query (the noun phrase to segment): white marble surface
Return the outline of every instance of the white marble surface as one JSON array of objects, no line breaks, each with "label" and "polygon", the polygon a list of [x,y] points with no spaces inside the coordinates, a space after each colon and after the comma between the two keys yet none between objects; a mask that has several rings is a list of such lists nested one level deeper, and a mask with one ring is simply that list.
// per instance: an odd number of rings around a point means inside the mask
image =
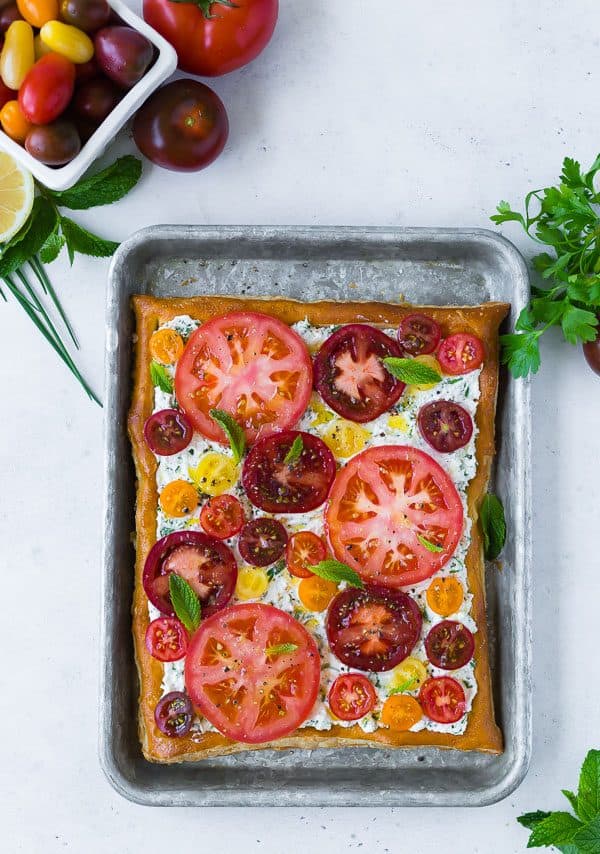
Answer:
[{"label": "white marble surface", "polygon": [[[559,788],[573,787],[584,751],[598,745],[599,664],[593,653],[598,620],[598,549],[600,381],[584,368],[580,354],[549,334],[543,348],[543,369],[534,384],[534,509],[535,575],[534,752],[530,773],[520,789],[504,802],[482,810],[385,810],[153,810],[126,803],[107,785],[97,761],[97,694],[102,462],[100,410],[89,402],[14,304],[0,304],[0,488],[1,565],[3,589],[0,709],[0,807],[3,851],[51,854],[59,851],[161,854],[165,851],[334,852],[358,849],[369,852],[524,851],[527,836],[514,819],[526,809],[565,807]],[[214,84],[229,109],[232,131],[224,156],[206,172],[190,177],[146,167],[140,187],[115,208],[99,209],[77,217],[113,239],[122,239],[138,227],[158,223],[293,223],[485,226],[498,199],[520,200],[526,191],[554,180],[567,153],[590,163],[600,148],[599,13],[596,0],[487,0],[370,3],[365,0],[283,0],[276,40],[254,65]],[[108,263],[78,258],[70,271],[63,258],[52,266],[52,276],[83,341],[82,363],[97,389],[102,383],[104,285]],[[527,250],[531,249],[513,229],[505,232]],[[132,148],[126,135],[113,151]]]}]

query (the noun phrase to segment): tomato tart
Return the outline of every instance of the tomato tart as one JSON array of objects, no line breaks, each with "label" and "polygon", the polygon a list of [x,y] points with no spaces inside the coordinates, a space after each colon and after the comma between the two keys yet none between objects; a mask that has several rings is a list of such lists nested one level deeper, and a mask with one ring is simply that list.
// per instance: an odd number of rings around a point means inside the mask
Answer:
[{"label": "tomato tart", "polygon": [[180,299],[134,296],[136,364],[129,428],[137,474],[136,551],[133,633],[140,682],[139,727],[144,756],[154,762],[180,762],[260,748],[377,747],[436,747],[501,753],[503,740],[494,718],[485,607],[484,560],[477,513],[487,488],[494,452],[494,426],[498,381],[498,328],[510,307],[496,302],[469,308],[248,299],[210,296]]}]

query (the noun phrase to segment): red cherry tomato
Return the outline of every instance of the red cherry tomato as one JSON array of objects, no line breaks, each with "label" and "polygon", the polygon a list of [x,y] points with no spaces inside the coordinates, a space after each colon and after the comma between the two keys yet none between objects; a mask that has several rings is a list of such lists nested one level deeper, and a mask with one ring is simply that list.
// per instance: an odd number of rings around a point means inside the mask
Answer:
[{"label": "red cherry tomato", "polygon": [[405,592],[377,587],[367,587],[363,589],[349,587],[333,598],[327,614],[326,629],[329,643],[333,652],[342,663],[358,669],[378,672],[390,670],[406,658],[410,653],[419,639],[422,623],[422,615],[415,601]]},{"label": "red cherry tomato", "polygon": [[308,578],[313,575],[309,566],[313,566],[326,559],[327,550],[322,538],[310,531],[302,531],[291,535],[286,548],[286,560],[288,571],[294,576],[300,578]]},{"label": "red cherry tomato", "polygon": [[183,737],[189,732],[193,718],[193,709],[189,697],[182,692],[170,692],[161,699],[155,708],[155,722],[161,732],[170,737]]},{"label": "red cherry tomato", "polygon": [[328,699],[331,710],[336,717],[342,720],[349,721],[357,720],[363,717],[373,709],[376,703],[377,697],[374,687],[368,678],[361,674],[350,673],[338,676],[330,688]]},{"label": "red cherry tomato", "polygon": [[188,73],[205,77],[217,76],[228,73],[249,63],[264,49],[273,34],[278,14],[278,0],[236,0],[235,4],[220,0],[200,0],[195,3],[179,3],[168,0],[144,0],[143,11],[145,20],[174,46],[178,55],[180,68]]},{"label": "red cherry tomato", "polygon": [[446,670],[456,670],[467,664],[473,656],[474,650],[474,639],[472,633],[462,623],[450,620],[445,620],[433,626],[426,638],[425,645],[428,658],[434,666]]},{"label": "red cherry tomato", "polygon": [[169,593],[169,575],[174,572],[183,577],[191,586],[201,601],[203,618],[226,606],[233,594],[237,578],[237,565],[232,552],[226,545],[215,538],[203,533],[192,531],[178,531],[159,540],[151,549],[146,560],[143,573],[143,587],[150,601],[165,615],[175,616]]},{"label": "red cherry tomato", "polygon": [[[278,739],[294,731],[307,719],[317,699],[321,673],[321,661],[315,641],[302,625],[286,613],[272,606],[258,603],[234,605],[202,622],[191,641],[185,663],[185,684],[194,705],[221,733],[238,742],[261,743]],[[284,643],[293,646],[293,651],[277,653],[276,648]]]},{"label": "red cherry tomato", "polygon": [[[367,581],[390,587],[403,587],[415,584],[429,577],[447,563],[457,546],[463,531],[463,506],[459,495],[450,477],[428,454],[409,446],[381,446],[367,449],[350,460],[338,473],[331,488],[325,518],[330,543],[336,558],[352,567]],[[427,548],[419,537],[442,549],[438,552]]]},{"label": "red cherry tomato", "polygon": [[385,369],[381,359],[388,357],[400,357],[402,352],[398,344],[380,330],[364,324],[350,324],[342,327],[328,338],[317,353],[314,364],[315,386],[325,401],[333,410],[346,419],[361,423],[375,419],[389,408],[400,398],[405,386]]},{"label": "red cherry tomato", "polygon": [[[242,476],[242,482],[249,499],[256,506],[270,513],[302,513],[315,509],[325,501],[336,472],[335,460],[330,450],[319,437],[303,432],[289,430],[263,438],[256,443],[245,460]],[[301,455],[293,462],[286,463],[285,458],[298,438],[302,443]]]},{"label": "red cherry tomato", "polygon": [[19,90],[19,102],[21,109],[27,120],[37,125],[45,125],[51,123],[61,115],[67,107],[73,95],[75,79],[75,68],[74,64],[59,54],[49,53],[38,60],[28,72]]},{"label": "red cherry tomato", "polygon": [[262,517],[246,523],[241,530],[238,545],[241,556],[250,565],[263,567],[271,564],[278,560],[284,553],[288,538],[286,530],[280,522],[272,518]]},{"label": "red cherry tomato", "polygon": [[232,537],[240,531],[244,523],[244,513],[241,505],[237,498],[226,493],[212,498],[203,506],[200,516],[200,522],[205,532],[210,535],[222,540]]},{"label": "red cherry tomato", "polygon": [[212,441],[228,443],[227,436],[209,414],[212,408],[224,409],[242,425],[249,442],[294,426],[306,409],[312,391],[312,370],[310,356],[305,344],[298,334],[281,321],[264,314],[245,312],[234,312],[211,319],[203,324],[192,334],[177,365],[175,377],[176,398],[196,430]]},{"label": "red cherry tomato", "polygon": [[183,625],[178,619],[169,617],[161,617],[151,622],[147,629],[145,637],[145,644],[148,651],[153,657],[162,662],[170,662],[179,660],[186,655],[188,644],[188,635]]},{"label": "red cherry tomato", "polygon": [[444,724],[454,723],[461,719],[466,711],[466,700],[463,688],[457,681],[450,677],[428,678],[421,687],[419,695],[419,701],[424,712],[431,720]]},{"label": "red cherry tomato", "polygon": [[168,409],[158,411],[149,417],[144,426],[144,436],[147,444],[156,455],[165,456],[171,456],[184,450],[191,442],[193,435],[193,430],[185,414],[179,410]]},{"label": "red cherry tomato", "polygon": [[437,357],[442,369],[446,374],[455,375],[465,374],[479,368],[483,362],[485,354],[483,342],[477,337],[463,332],[451,336],[443,340],[438,350]]},{"label": "red cherry tomato", "polygon": [[422,314],[411,314],[401,321],[398,331],[398,342],[403,352],[408,355],[413,356],[429,354],[435,352],[441,338],[441,330],[438,324],[431,318]]},{"label": "red cherry tomato", "polygon": [[417,421],[420,432],[427,442],[437,451],[441,453],[449,453],[465,446],[471,438],[473,431],[473,422],[469,413],[461,406],[453,402],[441,400],[436,400],[422,407],[419,412]]}]

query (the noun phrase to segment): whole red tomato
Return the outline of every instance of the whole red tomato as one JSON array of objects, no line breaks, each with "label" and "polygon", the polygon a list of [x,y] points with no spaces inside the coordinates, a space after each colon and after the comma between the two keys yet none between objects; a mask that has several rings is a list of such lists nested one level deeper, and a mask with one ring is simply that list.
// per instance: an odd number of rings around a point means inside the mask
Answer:
[{"label": "whole red tomato", "polygon": [[279,0],[194,0],[188,3],[175,0],[144,0],[143,11],[145,20],[168,40],[177,51],[180,68],[189,73],[209,77],[222,75],[244,66],[257,57],[271,39],[278,16]]}]

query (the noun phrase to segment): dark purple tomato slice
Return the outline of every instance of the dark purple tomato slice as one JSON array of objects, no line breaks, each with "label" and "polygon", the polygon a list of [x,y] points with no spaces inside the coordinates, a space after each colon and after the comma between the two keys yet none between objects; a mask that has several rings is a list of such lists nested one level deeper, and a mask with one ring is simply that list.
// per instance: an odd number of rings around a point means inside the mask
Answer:
[{"label": "dark purple tomato slice", "polygon": [[186,654],[188,646],[188,635],[183,625],[178,619],[170,617],[161,617],[151,622],[146,630],[145,642],[148,652],[156,659],[165,662],[170,662],[182,659]]},{"label": "dark purple tomato slice", "polygon": [[422,314],[411,314],[401,321],[398,331],[398,343],[405,354],[411,356],[430,354],[435,351],[441,339],[441,330],[438,324],[431,318]]},{"label": "dark purple tomato slice", "polygon": [[422,615],[415,601],[405,592],[380,587],[370,586],[363,589],[348,587],[333,599],[327,614],[326,629],[330,647],[339,660],[350,667],[361,670],[381,672],[392,669],[408,656],[419,639],[422,623]]},{"label": "dark purple tomato slice", "polygon": [[288,538],[287,532],[282,524],[273,518],[259,518],[247,522],[243,527],[240,533],[238,547],[242,558],[250,565],[263,567],[271,564],[281,558],[285,550]]},{"label": "dark purple tomato slice", "polygon": [[[332,453],[320,438],[308,433],[290,430],[274,434],[258,441],[247,456],[243,467],[242,482],[249,499],[256,506],[270,513],[301,513],[311,511],[325,502],[336,472],[335,460]],[[299,457],[285,461],[295,443],[300,450]]]},{"label": "dark purple tomato slice", "polygon": [[465,446],[471,438],[473,431],[473,422],[469,413],[462,407],[454,402],[439,400],[427,404],[420,409],[417,420],[420,432],[425,440],[437,451],[443,453],[449,453]]},{"label": "dark purple tomato slice", "polygon": [[373,420],[390,408],[400,397],[406,386],[385,369],[381,359],[389,357],[402,357],[402,350],[397,343],[379,329],[363,324],[351,324],[341,327],[324,342],[316,356],[314,364],[314,383],[323,400],[336,412],[344,418],[361,423]]},{"label": "dark purple tomato slice", "polygon": [[456,670],[467,664],[473,656],[474,650],[474,639],[472,633],[462,623],[449,620],[445,620],[433,626],[424,642],[428,658],[433,665],[444,670]]},{"label": "dark purple tomato slice", "polygon": [[234,555],[227,546],[216,538],[200,532],[187,530],[175,532],[159,540],[151,549],[145,563],[143,575],[143,586],[148,598],[164,615],[175,616],[169,593],[169,574],[175,572],[186,580],[197,594],[201,602],[203,617],[207,617],[227,605],[233,594],[237,579],[237,565]]},{"label": "dark purple tomato slice", "polygon": [[192,704],[188,696],[182,692],[174,691],[163,696],[155,708],[155,722],[161,732],[170,737],[183,737],[189,732],[193,718],[193,709]]},{"label": "dark purple tomato slice", "polygon": [[193,434],[192,426],[183,412],[179,410],[166,409],[157,412],[150,416],[144,425],[144,436],[147,444],[154,453],[161,456],[168,456],[173,455],[183,450],[190,444]]}]

